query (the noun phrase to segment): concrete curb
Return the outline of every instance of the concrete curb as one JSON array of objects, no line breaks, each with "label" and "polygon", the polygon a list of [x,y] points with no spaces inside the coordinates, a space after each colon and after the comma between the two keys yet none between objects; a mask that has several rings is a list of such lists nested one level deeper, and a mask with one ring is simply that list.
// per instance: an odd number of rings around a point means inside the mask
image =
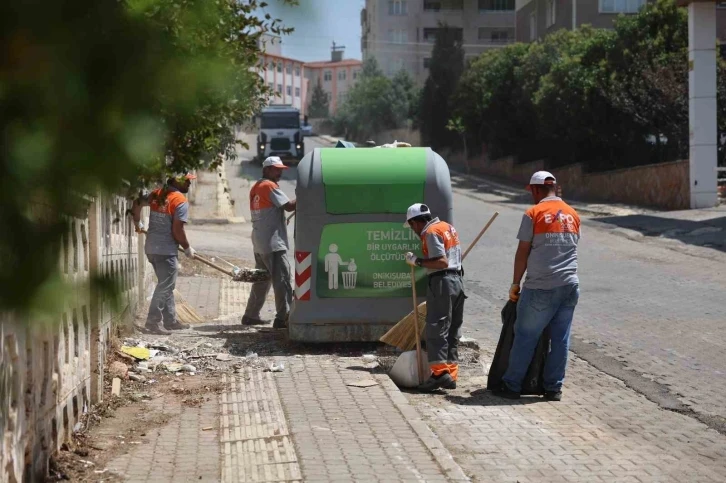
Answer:
[{"label": "concrete curb", "polygon": [[217,212],[220,217],[230,220],[235,218],[233,203],[231,192],[226,174],[226,168],[224,162],[216,168],[217,174]]},{"label": "concrete curb", "polygon": [[236,217],[234,210],[234,202],[231,196],[231,191],[226,174],[226,169],[224,164],[216,168],[216,207],[215,211],[217,216],[210,218],[194,218],[193,225],[215,224],[219,225],[245,223],[246,221],[244,217]]},{"label": "concrete curb", "polygon": [[386,374],[374,374],[375,377],[391,399],[394,404],[404,417],[447,475],[450,481],[457,482],[470,482],[471,480],[456,462],[450,453],[417,412],[409,403],[405,396],[391,380]]}]

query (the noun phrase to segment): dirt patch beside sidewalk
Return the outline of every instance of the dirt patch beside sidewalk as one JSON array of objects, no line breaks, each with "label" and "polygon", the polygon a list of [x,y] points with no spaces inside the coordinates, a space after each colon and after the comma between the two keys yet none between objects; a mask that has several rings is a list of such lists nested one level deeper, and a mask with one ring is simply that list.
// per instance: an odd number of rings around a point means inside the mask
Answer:
[{"label": "dirt patch beside sidewalk", "polygon": [[[180,254],[179,260],[180,264],[178,275],[180,277],[187,277],[196,276],[216,278],[231,278],[225,274],[196,260],[192,260]],[[225,257],[224,260],[240,268],[255,268],[254,261],[233,257]],[[232,267],[220,261],[215,257],[209,255],[208,259],[221,268],[231,271]]]}]

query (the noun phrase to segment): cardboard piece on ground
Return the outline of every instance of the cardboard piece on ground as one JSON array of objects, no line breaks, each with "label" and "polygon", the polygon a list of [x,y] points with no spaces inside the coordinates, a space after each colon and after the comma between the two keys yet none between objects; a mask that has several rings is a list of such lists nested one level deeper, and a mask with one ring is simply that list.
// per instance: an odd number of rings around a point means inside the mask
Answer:
[{"label": "cardboard piece on ground", "polygon": [[116,396],[120,396],[121,384],[121,379],[117,377],[114,377],[112,381],[112,395]]},{"label": "cardboard piece on ground", "polygon": [[363,388],[371,387],[379,384],[378,382],[372,379],[362,379],[362,380],[346,383],[347,387],[348,386]]},{"label": "cardboard piece on ground", "polygon": [[122,346],[121,349],[122,352],[131,356],[138,360],[148,360],[151,356],[149,348],[140,347],[136,347]]}]

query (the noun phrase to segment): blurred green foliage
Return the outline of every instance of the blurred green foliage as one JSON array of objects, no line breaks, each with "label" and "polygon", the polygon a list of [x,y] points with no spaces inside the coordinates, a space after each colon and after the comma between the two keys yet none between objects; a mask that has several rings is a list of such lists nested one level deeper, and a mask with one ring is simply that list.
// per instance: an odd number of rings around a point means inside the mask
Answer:
[{"label": "blurred green foliage", "polygon": [[[595,29],[586,26],[575,31],[559,30],[532,44],[516,44],[484,53],[467,67],[451,100],[455,115],[462,119],[471,151],[486,148],[489,159],[512,155],[522,162],[545,159],[552,168],[581,161],[592,171],[630,167],[636,165],[687,158],[689,146],[688,93],[688,28],[687,11],[669,0],[658,0],[646,4],[637,15],[619,15],[612,30]],[[718,83],[718,106],[720,132],[726,132],[726,71],[719,61]],[[720,158],[725,155],[720,145]]]},{"label": "blurred green foliage", "polygon": [[333,120],[334,128],[336,132],[344,135],[346,139],[364,142],[382,131],[404,127],[408,121],[415,122],[417,112],[418,90],[410,76],[406,71],[400,71],[391,79],[385,76],[375,58],[371,57],[363,62],[361,72],[355,85],[349,90],[345,102],[339,107]]},{"label": "blurred green foliage", "polygon": [[[289,34],[280,21],[264,14],[266,3],[255,0],[24,0],[15,2],[0,2],[0,243],[0,311],[53,307],[58,299],[60,243],[67,230],[67,216],[85,216],[89,198],[101,193],[131,193],[141,186],[163,180],[172,172],[215,166],[236,150],[232,127],[251,117],[264,103],[269,91],[253,69],[259,58],[258,38],[264,33]],[[296,0],[279,0],[291,6]]]}]

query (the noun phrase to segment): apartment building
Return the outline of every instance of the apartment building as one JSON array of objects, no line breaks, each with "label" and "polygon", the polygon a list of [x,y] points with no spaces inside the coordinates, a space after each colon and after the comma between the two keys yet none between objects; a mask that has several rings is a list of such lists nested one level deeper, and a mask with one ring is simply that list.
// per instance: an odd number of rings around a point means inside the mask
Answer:
[{"label": "apartment building", "polygon": [[[597,28],[612,28],[615,19],[621,14],[635,14],[646,4],[648,0],[516,0],[516,41],[521,42],[532,42],[560,29],[575,29],[587,24]],[[716,7],[717,23],[717,35],[722,41],[726,40],[726,2],[719,2]]]},{"label": "apartment building", "polygon": [[306,63],[305,67],[307,86],[307,98],[312,99],[312,91],[316,85],[321,85],[324,91],[328,94],[330,110],[330,114],[334,115],[339,107],[344,103],[350,90],[357,81],[362,65],[362,61],[355,59],[344,59],[342,50],[333,49],[331,52],[331,57],[330,61],[311,62]]},{"label": "apartment building", "polygon": [[263,51],[258,66],[258,73],[264,80],[267,86],[273,91],[274,95],[269,98],[269,105],[290,105],[300,110],[304,117],[307,106],[307,89],[308,81],[305,75],[305,62],[283,56],[281,52],[281,42],[279,37],[265,34],[260,38],[260,46]]},{"label": "apartment building", "polygon": [[458,29],[467,58],[476,57],[488,49],[497,48],[515,41],[515,0],[367,0],[361,14],[362,37],[361,44],[364,59],[375,57],[386,74],[392,76],[404,68],[420,85],[427,79],[431,55],[437,32],[442,24]]},{"label": "apartment building", "polygon": [[269,105],[291,105],[300,110],[302,116],[306,115],[314,86],[320,84],[329,97],[330,114],[334,115],[339,107],[345,100],[350,90],[357,80],[361,70],[362,62],[356,59],[343,59],[343,51],[339,48],[332,48],[330,61],[306,62],[283,56],[280,37],[268,34],[263,34],[260,39],[260,48],[263,53],[260,58],[257,68],[257,72],[264,80],[266,84],[275,94],[269,98]]}]

